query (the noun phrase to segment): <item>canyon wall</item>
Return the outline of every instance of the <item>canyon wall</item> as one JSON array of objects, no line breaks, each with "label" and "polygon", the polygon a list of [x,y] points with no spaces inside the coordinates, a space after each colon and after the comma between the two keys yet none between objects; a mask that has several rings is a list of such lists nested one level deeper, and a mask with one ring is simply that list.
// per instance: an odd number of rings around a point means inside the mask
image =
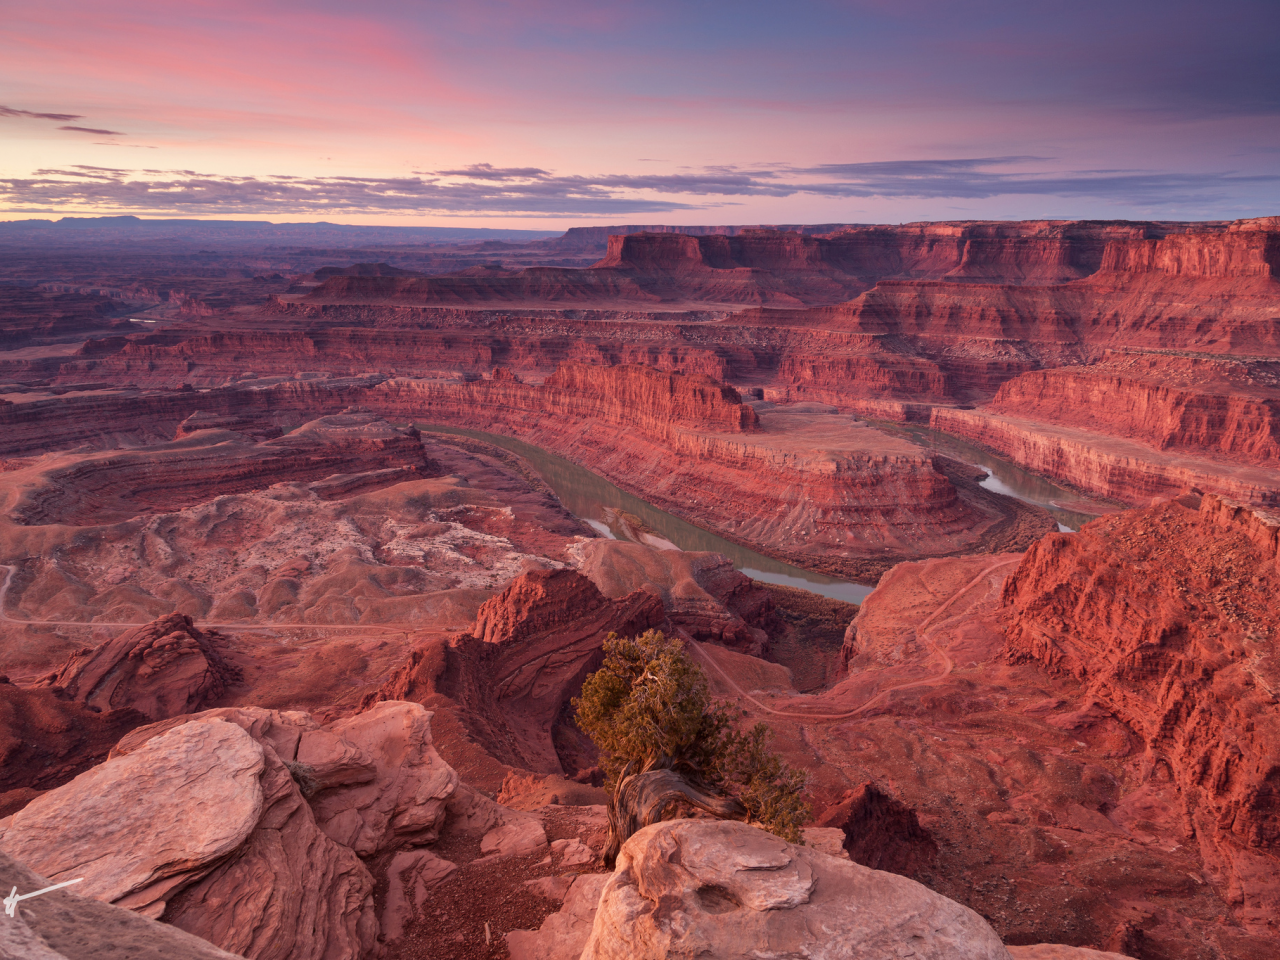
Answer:
[{"label": "canyon wall", "polygon": [[1280,906],[1280,765],[1274,748],[1280,737],[1280,664],[1274,630],[1280,517],[1258,513],[1209,495],[1196,508],[1194,501],[1175,502],[1094,521],[1076,535],[1052,535],[1031,548],[1004,588],[1003,601],[1008,615],[1007,656],[1013,662],[1032,662],[1079,681],[1088,695],[1138,733],[1146,747],[1140,766],[1149,781],[1174,780],[1184,807],[1183,840],[1198,842],[1208,869],[1248,927],[1274,931]]},{"label": "canyon wall", "polygon": [[1094,366],[1076,366],[1025,373],[1002,384],[987,409],[997,413],[1069,426],[1088,425],[1091,430],[1141,441],[1159,450],[1185,451],[1219,456],[1236,462],[1275,465],[1280,461],[1280,385],[1266,382],[1277,375],[1268,368],[1225,360],[1138,356],[1108,356],[1108,362]]},{"label": "canyon wall", "polygon": [[934,407],[930,414],[930,427],[972,441],[1010,459],[1029,470],[1097,496],[1131,504],[1145,504],[1155,497],[1175,497],[1189,491],[1210,492],[1261,506],[1280,506],[1280,489],[1273,469],[1240,465],[1190,456],[1161,456],[1150,447],[1134,441],[1098,435],[1084,427],[1067,427],[975,411]]},{"label": "canyon wall", "polygon": [[1233,225],[1229,232],[1189,232],[1156,239],[1115,240],[1108,243],[1099,267],[1097,280],[1104,281],[1112,275],[1159,274],[1171,277],[1229,279],[1256,277],[1273,279],[1280,275],[1280,234],[1246,221]]},{"label": "canyon wall", "polygon": [[1007,223],[946,223],[840,228],[824,235],[763,228],[618,233],[609,237],[605,256],[586,271],[534,266],[512,271],[483,267],[432,278],[333,276],[305,297],[312,302],[408,302],[426,304],[478,304],[486,302],[585,302],[608,298],[637,302],[691,301],[800,307],[806,304],[839,303],[881,281],[894,279],[1052,285],[1090,277],[1188,265],[1172,270],[1173,275],[1238,277],[1242,268],[1251,276],[1270,277],[1266,257],[1275,255],[1264,231],[1226,234],[1225,225],[1147,224],[1077,221],[1031,221]]},{"label": "canyon wall", "polygon": [[563,364],[546,381],[545,388],[585,399],[592,407],[592,415],[611,422],[643,425],[652,433],[661,422],[734,433],[758,432],[759,422],[754,409],[745,405],[737,391],[708,377],[669,374],[645,366],[631,365],[604,369],[580,364]]}]

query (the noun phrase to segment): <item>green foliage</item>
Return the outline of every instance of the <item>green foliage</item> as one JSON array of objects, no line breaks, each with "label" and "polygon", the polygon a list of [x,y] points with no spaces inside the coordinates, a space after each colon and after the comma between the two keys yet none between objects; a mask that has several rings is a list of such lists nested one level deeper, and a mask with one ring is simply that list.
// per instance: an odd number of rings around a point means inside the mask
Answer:
[{"label": "green foliage", "polygon": [[750,820],[792,842],[800,842],[799,828],[812,814],[803,797],[808,775],[790,768],[766,748],[769,730],[763,723],[744,734],[733,729],[730,708],[711,699],[706,674],[690,657],[680,641],[652,630],[632,639],[611,635],[604,644],[605,660],[600,670],[588,677],[574,703],[577,724],[597,745],[610,790],[629,763],[631,773],[670,768],[690,780],[737,798],[747,810]]},{"label": "green foliage", "polygon": [[812,816],[811,807],[802,799],[808,780],[808,773],[788,767],[778,755],[766,749],[770,730],[764,723],[757,723],[748,733],[741,733],[731,730],[725,734],[717,759],[716,781],[727,786],[746,808],[751,821],[759,823],[782,838],[794,843],[802,842],[800,829]]}]

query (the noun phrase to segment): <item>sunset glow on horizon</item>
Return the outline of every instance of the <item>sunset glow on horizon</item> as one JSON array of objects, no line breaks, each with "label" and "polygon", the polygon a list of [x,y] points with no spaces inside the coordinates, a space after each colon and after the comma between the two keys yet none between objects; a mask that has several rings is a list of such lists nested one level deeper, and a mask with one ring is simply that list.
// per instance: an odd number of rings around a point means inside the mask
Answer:
[{"label": "sunset glow on horizon", "polygon": [[0,45],[0,220],[110,215],[557,229],[579,223],[799,223],[1028,218],[1225,219],[1280,213],[1280,5],[1269,1],[1085,3],[1043,9],[1024,3],[857,2],[588,4],[488,0],[472,4],[179,2],[54,0],[9,10]]}]

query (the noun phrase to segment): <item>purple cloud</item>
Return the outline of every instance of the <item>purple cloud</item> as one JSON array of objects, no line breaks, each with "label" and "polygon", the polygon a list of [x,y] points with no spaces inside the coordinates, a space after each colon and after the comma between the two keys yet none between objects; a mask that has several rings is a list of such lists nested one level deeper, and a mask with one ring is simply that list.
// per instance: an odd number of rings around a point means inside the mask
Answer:
[{"label": "purple cloud", "polygon": [[[0,201],[7,209],[30,211],[85,208],[152,212],[285,214],[424,213],[565,216],[604,216],[706,209],[744,202],[738,198],[807,195],[831,198],[976,199],[1004,196],[1099,199],[1122,204],[1205,202],[1280,184],[1280,174],[1246,175],[1234,172],[1194,174],[1133,170],[1030,171],[1024,168],[1042,159],[1022,156],[895,161],[741,170],[721,167],[673,175],[556,176],[536,168],[497,168],[481,163],[461,170],[396,178],[342,177],[225,176],[182,170],[128,170],[80,165],[67,169],[41,169],[29,178],[0,179]],[[680,195],[682,200],[655,198],[652,194]]]},{"label": "purple cloud", "polygon": [[34,112],[0,105],[0,117],[7,117],[41,119],[61,122],[83,119],[82,115]]},{"label": "purple cloud", "polygon": [[97,135],[114,136],[124,136],[128,135],[121,132],[102,129],[77,126],[64,125],[57,128],[61,130],[80,132]]}]

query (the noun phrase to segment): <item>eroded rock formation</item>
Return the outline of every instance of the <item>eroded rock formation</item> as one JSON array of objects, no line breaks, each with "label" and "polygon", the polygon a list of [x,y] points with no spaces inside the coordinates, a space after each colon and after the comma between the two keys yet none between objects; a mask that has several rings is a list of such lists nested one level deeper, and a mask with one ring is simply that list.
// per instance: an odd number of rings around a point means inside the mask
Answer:
[{"label": "eroded rock formation", "polygon": [[576,551],[581,558],[580,571],[608,597],[618,599],[641,589],[661,598],[669,621],[699,640],[707,640],[758,654],[767,640],[767,632],[761,628],[774,606],[771,596],[758,584],[737,570],[720,554],[655,549],[644,544],[605,540],[584,542]]},{"label": "eroded rock formation", "polygon": [[225,638],[198,630],[189,616],[174,614],[141,627],[125,631],[96,648],[87,648],[72,656],[63,668],[42,684],[63,691],[70,698],[98,713],[131,708],[154,721],[197,711],[223,694],[228,684],[240,679],[241,671],[224,657]]},{"label": "eroded rock formation", "polygon": [[481,607],[471,633],[431,642],[414,651],[400,669],[366,703],[387,699],[418,701],[460,722],[473,745],[455,741],[449,759],[471,783],[500,785],[507,772],[493,761],[538,772],[575,774],[594,762],[571,732],[560,730],[569,699],[579,692],[583,679],[603,660],[602,642],[611,631],[630,636],[661,623],[665,617],[661,599],[640,589],[616,601],[605,597],[587,578],[572,570],[538,570],[524,575]]},{"label": "eroded rock formation", "polygon": [[1012,660],[1034,662],[1079,680],[1085,695],[1137,730],[1145,745],[1144,768],[1151,779],[1170,778],[1177,784],[1183,813],[1182,838],[1199,844],[1208,867],[1243,920],[1255,929],[1273,931],[1280,909],[1280,765],[1274,749],[1280,737],[1280,664],[1275,645],[1279,520],[1207,495],[1198,506],[1170,503],[1093,522],[1077,536],[1050,536],[1033,548],[1005,586],[1004,603],[1009,611],[1008,654]]},{"label": "eroded rock formation", "polygon": [[428,713],[418,704],[386,702],[347,720],[323,727],[307,714],[231,707],[169,719],[134,731],[117,745],[110,759],[63,787],[44,794],[0,824],[0,850],[61,880],[84,874],[84,894],[167,921],[208,941],[251,958],[359,958],[373,951],[379,929],[372,898],[374,881],[357,855],[432,842],[437,836],[459,778],[433,749]]}]

